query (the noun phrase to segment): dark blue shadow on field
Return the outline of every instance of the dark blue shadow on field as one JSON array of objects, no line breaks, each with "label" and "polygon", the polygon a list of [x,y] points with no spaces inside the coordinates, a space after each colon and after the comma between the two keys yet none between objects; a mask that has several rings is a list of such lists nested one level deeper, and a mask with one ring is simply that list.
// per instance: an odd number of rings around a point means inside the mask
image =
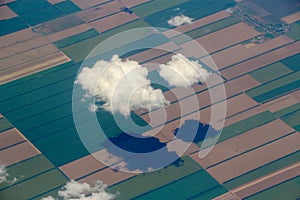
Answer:
[{"label": "dark blue shadow on field", "polygon": [[[146,153],[158,150],[166,146],[166,143],[161,143],[157,138],[153,137],[139,138],[141,137],[135,137],[131,135],[124,133],[122,133],[115,137],[109,137],[110,142],[126,151],[132,152],[135,153]],[[108,147],[108,143],[107,141],[103,143],[105,147]]]},{"label": "dark blue shadow on field", "polygon": [[180,159],[176,152],[170,152],[166,146],[168,144],[160,142],[157,138],[151,137],[142,138],[136,137],[130,135],[125,133],[122,133],[117,136],[109,138],[110,142],[108,141],[104,142],[103,147],[110,153],[114,156],[122,159],[126,164],[126,169],[132,171],[136,170],[147,171],[150,169],[159,169],[173,164],[180,167]]},{"label": "dark blue shadow on field", "polygon": [[[205,138],[210,127],[209,137],[213,137],[219,134],[220,132],[216,130],[211,128],[210,125],[206,124],[204,124],[196,120],[186,120],[183,125],[179,128],[175,129],[174,134],[177,138],[187,142],[192,142],[197,143],[202,142]],[[197,132],[194,138],[192,137],[192,133],[193,134],[191,130],[197,130]],[[180,135],[178,134],[180,131]]]}]

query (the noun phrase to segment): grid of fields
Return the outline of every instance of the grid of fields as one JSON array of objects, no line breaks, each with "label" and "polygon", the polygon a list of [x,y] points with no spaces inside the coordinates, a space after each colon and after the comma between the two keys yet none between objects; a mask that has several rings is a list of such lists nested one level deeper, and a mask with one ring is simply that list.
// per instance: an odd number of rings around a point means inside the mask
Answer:
[{"label": "grid of fields", "polygon": [[[218,199],[229,197],[233,199],[300,199],[298,165],[300,161],[300,77],[300,46],[299,40],[300,22],[295,13],[279,17],[290,26],[288,33],[274,38],[269,38],[261,43],[254,42],[257,38],[263,36],[265,32],[259,32],[232,12],[231,8],[239,5],[238,1],[228,0],[174,0],[170,1],[152,0],[103,0],[99,1],[85,0],[21,0],[17,1],[0,1],[0,43],[0,164],[6,164],[9,181],[0,183],[0,199],[38,199],[50,195],[57,198],[57,192],[71,179],[92,184],[101,179],[108,187],[109,192],[117,194],[117,199]],[[109,140],[119,147],[134,152],[150,152],[167,146],[173,141],[186,140],[182,138],[174,138],[179,130],[188,135],[193,125],[200,125],[192,145],[184,155],[168,166],[149,173],[129,173],[111,169],[98,161],[92,156],[103,155],[112,160],[112,167],[117,161],[135,169],[129,162],[137,157],[125,158],[118,154],[103,137],[99,140],[97,133],[92,127],[92,120],[88,116],[78,124],[87,131],[84,138],[93,144],[88,151],[82,142],[75,127],[72,110],[72,93],[75,79],[81,64],[89,53],[100,43],[118,33],[142,27],[161,27],[176,30],[186,34],[189,38],[167,31],[158,34],[157,30],[140,32],[136,37],[113,43],[89,59],[88,63],[92,63],[100,59],[110,59],[112,54],[118,54],[129,48],[145,44],[151,44],[153,48],[138,49],[120,56],[136,60],[144,64],[153,62],[166,63],[173,53],[178,53],[192,45],[191,38],[201,44],[211,55],[220,71],[216,72],[210,65],[207,57],[199,56],[197,52],[190,52],[189,59],[199,59],[212,74],[225,82],[226,98],[220,98],[212,104],[210,97],[210,90],[221,90],[220,82],[215,82],[209,88],[204,84],[196,84],[192,86],[195,92],[191,93],[183,88],[168,88],[153,84],[153,88],[160,88],[171,103],[166,109],[166,121],[163,128],[158,134],[146,139],[135,138],[124,132],[116,123],[112,114],[103,110],[97,111],[97,119]],[[139,136],[151,135],[162,125],[160,121],[151,121],[150,115],[158,115],[162,110],[158,109],[148,112],[140,110],[131,113],[130,118],[137,124],[144,127],[143,131],[137,132]],[[220,136],[212,152],[200,160],[198,155],[208,128],[212,128],[215,136]],[[193,18],[193,24],[187,24],[177,27],[169,25],[166,21],[177,15],[185,15]],[[211,125],[211,110],[225,102],[227,106],[226,116],[220,116],[217,124]],[[149,80],[156,81],[160,79],[155,67],[149,67]],[[184,104],[191,104],[194,97],[200,106],[192,105],[182,113],[180,106]],[[122,125],[130,125],[130,119],[119,115]],[[166,52],[154,48],[169,46],[174,52]],[[176,151],[167,151],[166,156],[176,156]],[[179,96],[175,97],[172,91],[177,91]],[[220,127],[221,122],[224,122],[224,127]],[[128,10],[122,11],[126,6]]]}]

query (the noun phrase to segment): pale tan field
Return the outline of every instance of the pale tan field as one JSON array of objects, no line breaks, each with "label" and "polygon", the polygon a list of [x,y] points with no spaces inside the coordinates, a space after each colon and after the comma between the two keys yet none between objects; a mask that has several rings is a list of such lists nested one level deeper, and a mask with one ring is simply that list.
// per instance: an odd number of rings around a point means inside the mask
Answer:
[{"label": "pale tan field", "polygon": [[221,72],[223,76],[229,80],[239,76],[243,74],[247,73],[260,68],[267,65],[271,64],[280,60],[296,54],[300,52],[300,41],[298,41],[278,49],[272,51],[254,58],[238,64],[234,66],[224,70]]}]

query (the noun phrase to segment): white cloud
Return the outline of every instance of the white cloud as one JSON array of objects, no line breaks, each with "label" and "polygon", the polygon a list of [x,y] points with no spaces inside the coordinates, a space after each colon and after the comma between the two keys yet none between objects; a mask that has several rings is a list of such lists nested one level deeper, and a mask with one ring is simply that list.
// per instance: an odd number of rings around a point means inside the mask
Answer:
[{"label": "white cloud", "polygon": [[[147,79],[148,72],[146,68],[141,66],[138,62],[127,60],[123,61],[115,54],[110,61],[106,61],[102,60],[97,62],[92,68],[84,67],[78,76],[78,78],[75,83],[79,84],[86,92],[86,97],[96,97],[97,100],[104,102],[103,108],[113,113],[119,112],[125,116],[129,116],[131,110],[144,109],[150,110],[168,105],[169,102],[165,99],[161,90],[157,89],[153,89],[150,85],[150,80]],[[90,110],[95,110],[94,105]]]},{"label": "white cloud", "polygon": [[[64,199],[65,200],[111,200],[115,199],[116,195],[107,192],[104,190],[108,187],[100,181],[96,182],[95,186],[91,187],[88,183],[80,183],[73,180],[72,180],[66,184],[59,192],[58,190],[58,195],[59,197]],[[41,199],[42,200],[55,200],[55,198],[51,196],[48,196]]]},{"label": "white cloud", "polygon": [[186,24],[192,24],[193,22],[193,18],[188,17],[184,15],[179,15],[181,16],[176,16],[172,18],[167,21],[169,25],[178,27],[179,26]]},{"label": "white cloud", "polygon": [[7,182],[7,180],[8,174],[5,166],[4,165],[0,165],[0,183]]},{"label": "white cloud", "polygon": [[172,56],[171,61],[170,61],[166,64],[164,64],[160,65],[159,73],[161,77],[165,79],[168,83],[170,86],[183,87],[187,87],[192,85],[195,83],[201,82],[203,83],[210,75],[210,74],[206,69],[202,67],[202,65],[195,61],[191,61],[187,58],[181,54],[177,54]]}]

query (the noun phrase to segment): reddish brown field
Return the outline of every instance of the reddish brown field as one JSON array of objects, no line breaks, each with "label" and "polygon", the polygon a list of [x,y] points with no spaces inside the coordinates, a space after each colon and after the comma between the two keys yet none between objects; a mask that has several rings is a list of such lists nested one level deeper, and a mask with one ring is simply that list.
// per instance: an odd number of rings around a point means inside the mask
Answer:
[{"label": "reddish brown field", "polygon": [[99,32],[103,32],[114,28],[121,25],[137,19],[140,18],[135,14],[130,14],[125,12],[121,12],[107,17],[103,19],[97,20],[90,23],[90,26],[94,28]]},{"label": "reddish brown field", "polygon": [[96,5],[104,3],[110,1],[108,0],[83,0],[85,1],[79,0],[70,0],[74,3],[79,7],[83,9],[84,9],[95,6]]},{"label": "reddish brown field", "polygon": [[21,161],[37,155],[41,153],[30,143],[28,142],[23,142],[23,143],[16,145],[6,149],[0,151],[0,159],[2,163],[8,166]]},{"label": "reddish brown field", "polygon": [[58,52],[53,54],[34,61],[13,67],[0,71],[0,82],[1,84],[19,78],[38,72],[64,63],[70,61],[70,59],[66,55],[61,52]]},{"label": "reddish brown field", "polygon": [[267,109],[262,106],[258,106],[256,107],[255,107],[251,109],[244,112],[238,114],[234,116],[227,118],[225,121],[224,127],[228,126],[237,122],[241,121],[250,117],[256,115],[265,111],[267,111],[265,110]]},{"label": "reddish brown field", "polygon": [[59,3],[64,1],[66,0],[47,0],[49,3],[54,4]]},{"label": "reddish brown field", "polygon": [[299,101],[300,101],[300,90],[298,90],[292,93],[290,94]]},{"label": "reddish brown field", "polygon": [[[166,108],[160,109],[150,112],[152,116],[153,120],[151,121],[151,125],[155,127],[162,124],[161,117],[161,113],[163,109],[165,109],[167,114],[167,121],[169,121],[185,115],[210,105],[211,103],[210,92],[219,92],[222,86],[217,86],[209,90],[204,91],[194,96],[188,97],[170,105]],[[260,84],[251,77],[247,75],[226,83],[224,84],[226,92],[226,98],[231,97],[241,92],[252,88]],[[149,123],[150,119],[149,113],[142,116],[145,121]],[[219,101],[224,99],[220,95],[215,98],[215,102]],[[251,106],[255,105],[255,101],[251,100]],[[180,105],[183,108],[181,113]],[[250,98],[247,98],[249,101],[250,103]],[[181,98],[183,97],[179,97],[179,99]],[[234,106],[231,107],[234,108]],[[238,104],[241,105],[243,104]],[[173,96],[174,99],[174,95]]]},{"label": "reddish brown field", "polygon": [[62,31],[56,32],[52,34],[45,36],[52,42],[57,41],[63,39],[80,33],[88,30],[92,28],[87,24],[83,24],[70,28],[66,29]]},{"label": "reddish brown field", "polygon": [[291,24],[299,20],[300,20],[300,12],[298,12],[293,14],[292,14],[282,18],[280,19],[288,24]]},{"label": "reddish brown field", "polygon": [[1,6],[0,9],[0,20],[3,20],[12,18],[17,16],[8,6],[4,5],[5,6]]},{"label": "reddish brown field", "polygon": [[84,157],[67,164],[60,167],[59,167],[61,171],[71,179],[77,179],[91,173],[95,171],[103,168],[106,167],[105,165],[100,162],[91,155],[89,155]]},{"label": "reddish brown field", "polygon": [[[101,18],[102,18],[120,11],[120,8],[124,7],[122,3],[119,1],[111,1],[111,2],[101,5],[79,12],[78,13],[77,15],[85,21],[88,22]],[[85,3],[89,3],[87,1],[83,1],[79,0],[77,3],[81,2]],[[101,1],[94,1],[95,3],[95,5],[101,3]]]},{"label": "reddish brown field", "polygon": [[215,198],[212,200],[240,200],[240,199],[230,192],[228,192]]},{"label": "reddish brown field", "polygon": [[[207,170],[211,175],[215,177],[218,181],[224,183],[224,182],[241,175],[259,167],[285,156],[296,151],[300,149],[300,133],[295,133],[278,140],[241,155],[219,164],[208,169]],[[280,149],[280,151],[277,150]]]},{"label": "reddish brown field", "polygon": [[[199,19],[195,21],[191,24],[187,24],[174,28],[173,30],[183,33],[187,32],[194,29],[199,28],[201,27],[217,21],[225,18],[230,16],[230,14],[229,13],[225,11],[221,11],[221,12],[216,13],[212,15],[210,15],[206,17]],[[174,31],[165,31],[164,34],[165,35],[169,38],[173,37],[178,34],[174,34]]]},{"label": "reddish brown field", "polygon": [[29,28],[28,29],[24,29],[20,31],[19,31],[6,35],[0,37],[0,48],[2,48],[6,46],[12,45],[26,40],[32,39],[32,38],[40,36],[39,34],[34,32]]},{"label": "reddish brown field", "polygon": [[7,69],[11,67],[29,62],[54,53],[59,51],[54,45],[50,44],[48,44],[28,51],[5,58],[1,60],[2,66],[6,66],[3,68],[0,69],[2,70]]},{"label": "reddish brown field", "polygon": [[232,190],[236,195],[243,199],[254,194],[286,181],[300,175],[300,163],[296,163],[296,164],[287,167],[275,172],[262,177],[254,181],[242,186]]},{"label": "reddish brown field", "polygon": [[223,76],[229,80],[239,76],[243,74],[248,73],[252,71],[260,68],[267,65],[271,64],[280,60],[296,54],[300,52],[300,41],[298,41],[278,49],[274,50],[270,52],[254,58],[246,61],[224,70],[221,72]]},{"label": "reddish brown field", "polygon": [[288,107],[293,105],[299,102],[296,98],[293,97],[293,94],[296,92],[292,92],[294,93],[288,94],[283,96],[270,101],[263,104],[269,111],[274,112],[275,112]]},{"label": "reddish brown field", "polygon": [[203,167],[206,168],[212,167],[211,166],[231,158],[240,154],[248,151],[259,146],[281,137],[294,131],[293,129],[280,120],[279,119],[271,122],[262,126],[256,128],[222,142],[215,145],[213,149],[205,158],[201,159],[198,158],[198,152],[190,156],[195,160]]},{"label": "reddish brown field", "polygon": [[138,5],[141,4],[151,1],[152,0],[122,0],[122,3],[126,6],[124,7],[129,7],[130,8]]},{"label": "reddish brown field", "polygon": [[[216,53],[211,56],[218,68],[220,70],[224,68],[234,64],[250,58],[258,55],[271,50],[287,44],[293,42],[293,40],[285,36],[279,36],[279,37],[272,39],[269,40],[261,44],[256,44],[255,46],[248,48],[246,46],[239,44],[224,50]],[[204,60],[203,58],[203,62],[208,64],[210,63]]]},{"label": "reddish brown field", "polygon": [[19,54],[26,51],[43,46],[47,44],[49,44],[49,42],[46,37],[42,37],[42,36],[40,37],[36,37],[32,39],[28,40],[25,41],[21,43],[17,43],[6,47],[2,48],[0,52],[0,59],[2,59],[6,57],[13,56],[16,54]]},{"label": "reddish brown field", "polygon": [[79,182],[85,182],[90,184],[94,184],[96,181],[101,180],[103,183],[108,185],[109,186],[127,179],[136,175],[137,174],[131,173],[127,173],[119,171],[115,171],[110,168],[106,168],[106,169],[100,171],[84,178],[79,180]]},{"label": "reddish brown field", "polygon": [[220,30],[216,32],[214,32],[208,35],[201,37],[198,39],[196,41],[205,48],[208,53],[212,53],[218,50],[220,50],[238,43],[243,41],[254,37],[260,35],[260,33],[256,31],[244,23],[239,23]]},{"label": "reddish brown field", "polygon": [[27,139],[23,137],[17,129],[13,128],[14,129],[10,129],[3,132],[1,132],[0,137],[0,149],[11,146],[12,145],[22,142],[26,140]]}]

